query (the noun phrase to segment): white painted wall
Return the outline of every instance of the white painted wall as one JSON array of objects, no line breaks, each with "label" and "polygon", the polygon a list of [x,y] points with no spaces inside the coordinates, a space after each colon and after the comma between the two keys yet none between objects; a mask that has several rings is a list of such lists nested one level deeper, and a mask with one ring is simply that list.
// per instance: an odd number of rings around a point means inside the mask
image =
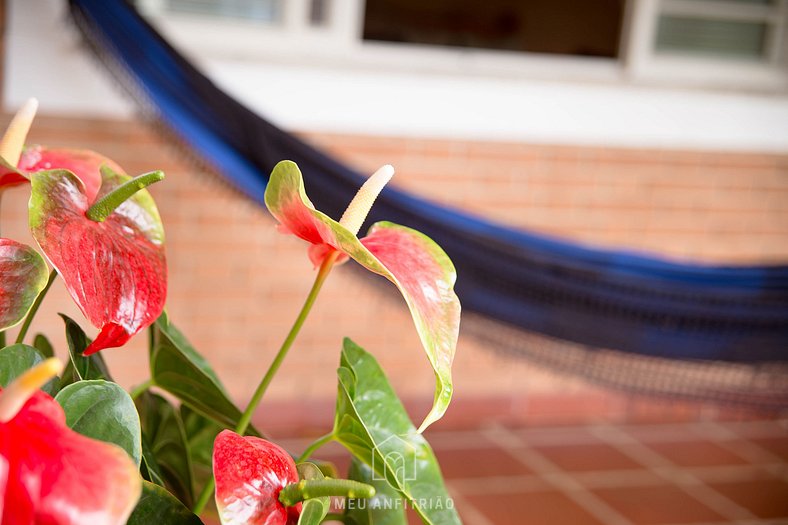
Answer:
[{"label": "white painted wall", "polygon": [[[572,63],[539,59],[541,74],[530,74],[522,67],[517,74],[464,72],[455,68],[427,73],[415,63],[410,67],[369,59],[353,64],[339,59],[307,57],[297,58],[260,54],[258,58],[198,50],[200,38],[180,37],[180,42],[191,56],[199,57],[200,67],[235,96],[287,129],[433,137],[446,137],[567,144],[779,152],[788,152],[788,95],[782,92],[768,94],[645,86],[628,81],[610,64],[579,64],[577,69],[594,70],[588,74],[571,75]],[[54,0],[10,0],[9,6],[4,106],[8,112],[30,96],[38,97],[45,113],[124,117],[133,113],[133,106],[120,95],[113,82],[81,48],[75,31],[66,21],[65,2]],[[552,62],[561,73],[559,81],[545,72]],[[486,56],[477,53],[470,59],[478,61]],[[437,59],[424,53],[426,63]]]}]

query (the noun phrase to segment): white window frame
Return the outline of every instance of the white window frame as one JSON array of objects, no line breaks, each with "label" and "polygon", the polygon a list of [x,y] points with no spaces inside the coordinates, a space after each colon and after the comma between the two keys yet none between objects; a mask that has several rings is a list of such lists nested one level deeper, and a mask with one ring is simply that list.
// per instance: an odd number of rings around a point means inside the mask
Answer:
[{"label": "white window frame", "polygon": [[[368,41],[363,40],[364,0],[334,0],[330,2],[327,24],[314,25],[309,22],[310,0],[285,0],[282,21],[278,24],[177,13],[164,13],[162,0],[142,0],[139,4],[152,23],[195,60],[237,60],[253,62],[284,63],[322,67],[396,71],[469,76],[492,76],[507,78],[637,84],[785,92],[788,87],[786,33],[788,25],[788,0],[776,0],[773,6],[743,5],[727,0],[627,0],[618,59],[567,56],[475,49],[454,49],[435,46]],[[656,30],[660,13],[688,14],[746,20],[751,19],[766,20],[774,25],[776,37],[769,44],[769,62],[763,63],[662,55],[654,51]]]},{"label": "white window frame", "polygon": [[[786,58],[788,54],[785,35],[788,24],[788,0],[778,0],[772,5],[742,4],[724,0],[630,0],[627,21],[624,34],[623,59],[627,73],[632,80],[642,83],[705,87],[722,87],[751,89],[784,90],[788,84],[786,77]],[[771,25],[766,61],[760,62],[722,58],[690,56],[681,56],[677,54],[659,53],[655,50],[657,25],[661,14],[696,16],[700,18],[740,21],[757,21]]]}]

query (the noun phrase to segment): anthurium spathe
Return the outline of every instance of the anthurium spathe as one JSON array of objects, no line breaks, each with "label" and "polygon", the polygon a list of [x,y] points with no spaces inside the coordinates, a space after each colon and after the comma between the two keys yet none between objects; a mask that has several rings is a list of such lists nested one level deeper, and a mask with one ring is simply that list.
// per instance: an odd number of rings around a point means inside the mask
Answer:
[{"label": "anthurium spathe", "polygon": [[67,428],[64,411],[57,402],[38,388],[63,368],[57,358],[50,358],[24,373],[0,392],[0,464],[4,467],[5,479],[0,479],[0,522],[4,525],[124,525],[139,497],[141,489],[141,479],[136,465],[122,449],[117,446],[85,437]]},{"label": "anthurium spathe", "polygon": [[117,172],[122,173],[120,167],[109,159],[93,151],[62,148],[48,148],[41,146],[34,146],[23,149],[26,136],[32,124],[38,105],[36,99],[29,99],[14,116],[0,142],[0,191],[15,186],[29,183],[30,174],[37,171],[56,169],[65,169],[71,171],[83,181],[89,201],[94,201],[101,184],[100,168],[105,165]]},{"label": "anthurium spathe", "polygon": [[26,137],[38,107],[37,99],[29,99],[20,109],[11,120],[5,133],[0,140],[0,195],[4,189],[22,184],[28,183],[27,177],[16,168],[23,148]]},{"label": "anthurium spathe", "polygon": [[[36,172],[31,175],[32,190],[29,208],[29,221],[32,234],[49,261],[63,279],[70,294],[90,322],[101,331],[84,353],[88,355],[104,348],[122,346],[135,334],[155,321],[162,311],[166,300],[167,272],[164,245],[164,232],[159,214],[151,195],[142,187],[164,176],[158,171],[133,179],[105,165],[101,168],[101,186],[94,199],[90,198],[87,185],[71,171],[56,169]],[[123,202],[108,202],[126,190]]]},{"label": "anthurium spathe", "polygon": [[415,230],[388,222],[378,222],[371,227],[366,237],[359,239],[357,234],[373,202],[393,174],[392,166],[384,166],[365,183],[339,222],[316,210],[306,194],[301,173],[296,164],[288,160],[277,164],[271,175],[265,195],[266,206],[280,223],[282,230],[297,236],[311,243],[309,254],[313,264],[320,265],[330,256],[339,262],[350,257],[369,270],[385,277],[397,286],[407,303],[423,346],[436,375],[436,389],[433,407],[420,427],[420,431],[441,417],[449,404],[452,393],[451,367],[458,337],[460,314],[460,303],[453,289],[456,278],[454,266],[443,250],[431,239]]},{"label": "anthurium spathe", "polygon": [[19,323],[25,316],[32,306],[36,298],[46,286],[48,273],[45,261],[37,252],[28,246],[9,239],[0,239],[0,303],[0,330],[4,330]]},{"label": "anthurium spathe", "polygon": [[289,484],[298,482],[299,478],[296,466],[290,455],[279,446],[263,439],[251,436],[241,436],[229,430],[224,430],[215,438],[213,452],[213,470],[216,481],[215,498],[222,525],[287,525],[297,523],[301,507],[300,503],[291,507],[285,507],[279,500],[279,493]]}]

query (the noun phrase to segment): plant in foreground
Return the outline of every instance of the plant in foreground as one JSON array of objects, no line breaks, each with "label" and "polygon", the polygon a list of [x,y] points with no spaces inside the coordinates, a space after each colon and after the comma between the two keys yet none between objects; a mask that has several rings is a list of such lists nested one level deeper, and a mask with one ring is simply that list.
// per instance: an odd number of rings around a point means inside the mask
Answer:
[{"label": "plant in foreground", "polygon": [[63,408],[51,397],[38,389],[59,372],[63,365],[55,358],[50,358],[29,369],[7,386],[0,394],[0,456],[4,467],[0,480],[4,493],[0,523],[7,525],[38,523],[113,525],[125,523],[139,498],[141,482],[137,466],[121,448],[115,445],[86,437],[68,428]]},{"label": "plant in foreground", "polygon": [[[223,524],[317,524],[330,519],[353,523],[407,524],[405,508],[411,505],[425,523],[459,523],[434,456],[421,431],[443,415],[452,397],[451,367],[459,328],[460,304],[453,290],[455,272],[450,260],[434,242],[417,231],[387,222],[374,224],[364,239],[356,235],[377,195],[394,172],[385,166],[366,182],[339,222],[317,211],[307,198],[300,172],[293,162],[281,162],[272,172],[264,200],[283,230],[310,242],[309,256],[319,270],[303,307],[244,411],[235,406],[212,367],[162,313],[165,304],[167,271],[162,223],[147,186],[163,179],[161,171],[130,178],[113,162],[93,152],[22,146],[36,107],[31,102],[14,118],[0,144],[0,193],[30,187],[29,225],[32,235],[53,269],[47,278],[46,260],[32,248],[9,239],[0,239],[0,384],[5,389],[0,395],[0,503],[3,524],[195,524],[213,494]],[[417,430],[372,355],[346,339],[341,352],[334,428],[303,451],[297,460],[251,426],[252,415],[295,341],[332,267],[350,258],[395,284],[404,298],[437,381],[433,407]],[[60,377],[51,345],[41,333],[30,346],[24,342],[42,299],[58,274],[83,314],[100,331],[93,342],[74,321],[64,316],[69,359]],[[150,379],[128,393],[116,385],[99,351],[121,345],[148,326]],[[347,479],[339,479],[331,464],[307,462],[328,441],[340,442],[354,458]],[[20,323],[15,344],[5,346],[7,330]],[[344,512],[331,512],[332,497],[347,500]]]}]

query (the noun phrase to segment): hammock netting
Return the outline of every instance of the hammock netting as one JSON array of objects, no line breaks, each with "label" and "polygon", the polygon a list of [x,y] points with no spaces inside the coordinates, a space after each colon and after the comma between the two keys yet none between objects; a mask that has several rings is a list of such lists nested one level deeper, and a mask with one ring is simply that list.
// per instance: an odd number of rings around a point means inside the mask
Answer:
[{"label": "hammock netting", "polygon": [[[366,224],[385,219],[420,230],[438,242],[456,263],[459,279],[456,287],[466,313],[463,332],[471,332],[491,347],[605,384],[639,392],[758,406],[771,410],[788,408],[788,266],[720,266],[678,263],[621,251],[594,249],[489,222],[461,211],[440,206],[394,188],[386,188],[378,200]],[[261,204],[269,172],[280,159],[291,159],[300,166],[314,205],[331,216],[339,217],[365,177],[269,122],[226,94],[163,39],[132,5],[121,0],[70,0],[71,13],[90,48],[135,98],[146,115],[163,123],[172,135],[240,192]]]}]

